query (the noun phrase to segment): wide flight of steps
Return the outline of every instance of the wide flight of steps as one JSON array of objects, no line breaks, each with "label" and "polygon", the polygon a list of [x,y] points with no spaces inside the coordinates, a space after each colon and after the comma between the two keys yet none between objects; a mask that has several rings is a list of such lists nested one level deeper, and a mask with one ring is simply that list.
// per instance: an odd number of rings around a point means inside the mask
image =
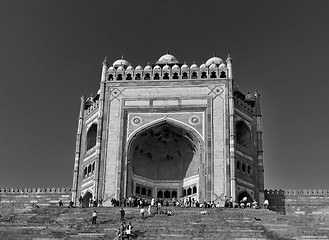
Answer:
[{"label": "wide flight of steps", "polygon": [[[131,222],[133,226],[133,239],[173,239],[177,240],[190,239],[229,239],[246,240],[259,239],[263,240],[268,239],[282,240],[289,239],[329,239],[329,216],[326,220],[326,215],[306,216],[286,216],[263,209],[231,209],[217,208],[211,209],[163,207],[162,210],[169,209],[173,210],[173,216],[167,216],[163,214],[146,214],[146,219],[141,219],[139,208],[124,208],[126,212],[125,219],[127,223]],[[13,206],[9,205],[0,205],[1,214],[0,221],[0,240],[11,239],[34,239],[38,240],[55,239],[114,239],[116,231],[120,225],[120,208],[116,207],[84,208],[72,208],[53,206],[43,207]],[[97,211],[98,216],[96,225],[91,225],[91,218],[93,210]],[[207,214],[200,214],[201,211],[207,211]]]}]

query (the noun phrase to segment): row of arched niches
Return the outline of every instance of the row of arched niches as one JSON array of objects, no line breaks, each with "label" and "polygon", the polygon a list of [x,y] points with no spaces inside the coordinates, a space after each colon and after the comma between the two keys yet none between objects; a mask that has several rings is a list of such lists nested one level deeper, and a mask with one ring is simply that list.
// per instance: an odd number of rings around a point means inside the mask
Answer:
[{"label": "row of arched niches", "polygon": [[148,80],[191,79],[197,79],[220,78],[225,79],[228,75],[228,71],[226,65],[223,60],[218,57],[213,57],[209,59],[204,63],[199,66],[194,63],[190,66],[181,63],[171,54],[167,53],[159,58],[159,60],[154,64],[143,67],[139,65],[134,68],[130,63],[123,58],[115,61],[107,70],[107,81],[136,80]]}]

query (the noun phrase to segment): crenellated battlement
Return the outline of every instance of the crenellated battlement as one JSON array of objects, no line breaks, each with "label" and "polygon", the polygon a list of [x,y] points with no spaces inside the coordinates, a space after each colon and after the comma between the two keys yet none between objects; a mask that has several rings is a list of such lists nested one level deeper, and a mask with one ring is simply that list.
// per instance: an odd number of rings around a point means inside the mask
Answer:
[{"label": "crenellated battlement", "polygon": [[70,194],[72,190],[69,188],[0,188],[0,194],[8,194],[13,193],[15,194],[20,193],[25,194],[34,193],[38,193],[42,194],[42,193],[46,194],[51,193],[57,193]]},{"label": "crenellated battlement", "polygon": [[295,190],[297,189],[290,190],[292,189],[285,190],[279,189],[266,189],[265,192],[265,194],[270,195],[283,195],[281,194],[288,195],[307,195],[311,196],[316,195],[329,195],[329,190],[327,189],[305,189],[299,190],[301,189]]},{"label": "crenellated battlement", "polygon": [[305,214],[309,215],[316,214],[322,211],[329,205],[329,189],[290,189],[286,190],[278,189],[280,190],[274,189],[268,189],[263,192],[265,192],[265,196],[269,201],[270,205],[269,206],[270,209],[281,213],[288,214],[301,214],[305,215]]}]

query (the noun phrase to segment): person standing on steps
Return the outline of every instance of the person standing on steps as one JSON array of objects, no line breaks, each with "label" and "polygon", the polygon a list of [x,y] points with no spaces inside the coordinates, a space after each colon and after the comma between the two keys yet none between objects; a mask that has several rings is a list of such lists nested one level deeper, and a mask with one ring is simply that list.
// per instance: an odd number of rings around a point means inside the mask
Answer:
[{"label": "person standing on steps", "polygon": [[150,217],[151,213],[151,205],[149,205],[148,208],[148,214]]},{"label": "person standing on steps", "polygon": [[97,214],[95,210],[92,215],[92,224],[96,224]]},{"label": "person standing on steps", "polygon": [[233,205],[233,197],[230,197],[229,203],[229,207],[231,208],[235,207]]},{"label": "person standing on steps", "polygon": [[126,235],[128,240],[131,240],[132,238],[132,228],[133,228],[130,222],[126,227]]},{"label": "person standing on steps", "polygon": [[121,221],[124,221],[125,212],[123,208],[122,207],[120,211]]},{"label": "person standing on steps", "polygon": [[269,203],[268,199],[265,199],[263,205],[265,209],[268,209]]},{"label": "person standing on steps", "polygon": [[79,207],[82,207],[83,199],[83,197],[81,195],[79,198]]},{"label": "person standing on steps", "polygon": [[142,219],[144,219],[145,209],[144,210],[143,205],[140,210],[141,215]]}]

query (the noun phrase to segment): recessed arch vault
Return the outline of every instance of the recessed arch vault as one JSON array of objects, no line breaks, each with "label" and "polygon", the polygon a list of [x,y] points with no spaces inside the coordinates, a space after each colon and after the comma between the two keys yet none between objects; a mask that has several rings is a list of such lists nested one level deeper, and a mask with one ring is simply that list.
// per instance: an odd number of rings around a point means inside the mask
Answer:
[{"label": "recessed arch vault", "polygon": [[[147,186],[152,186],[155,194],[160,187],[164,192],[169,189],[172,191],[180,191],[179,188],[182,187],[185,179],[198,178],[201,156],[203,153],[203,140],[200,134],[194,128],[175,120],[165,118],[161,119],[145,125],[135,130],[129,137],[127,143],[127,188],[127,195],[134,195],[134,187],[128,187],[133,185],[138,179],[142,179]],[[137,181],[138,185],[142,183]]]}]

